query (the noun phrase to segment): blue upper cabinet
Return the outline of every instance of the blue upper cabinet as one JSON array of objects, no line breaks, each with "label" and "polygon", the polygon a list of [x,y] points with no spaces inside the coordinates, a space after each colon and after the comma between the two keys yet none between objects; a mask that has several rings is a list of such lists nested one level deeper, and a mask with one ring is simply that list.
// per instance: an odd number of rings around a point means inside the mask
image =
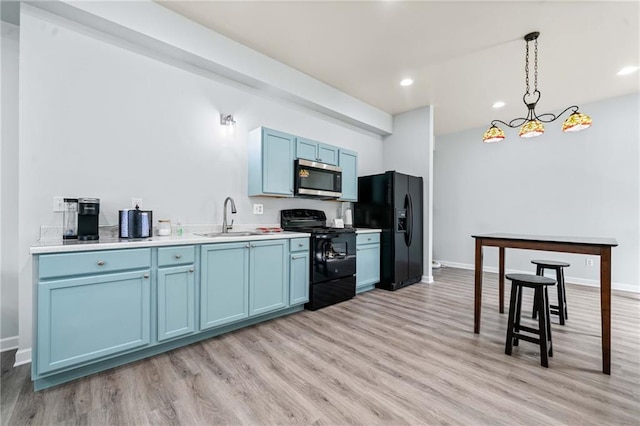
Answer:
[{"label": "blue upper cabinet", "polygon": [[261,127],[249,133],[249,160],[248,167],[249,177],[248,188],[249,196],[293,196],[293,165],[296,136],[266,128]]},{"label": "blue upper cabinet", "polygon": [[339,165],[342,169],[342,196],[339,200],[348,201],[357,201],[358,189],[357,184],[358,180],[357,167],[357,158],[358,156],[356,152],[340,149],[339,152]]},{"label": "blue upper cabinet", "polygon": [[307,160],[316,161],[318,157],[317,152],[317,146],[318,142],[304,138],[298,137],[296,140],[296,158],[307,159]]},{"label": "blue upper cabinet", "polygon": [[332,165],[338,165],[338,147],[326,144],[297,136],[296,145],[296,158],[307,159],[307,160],[320,162]]}]

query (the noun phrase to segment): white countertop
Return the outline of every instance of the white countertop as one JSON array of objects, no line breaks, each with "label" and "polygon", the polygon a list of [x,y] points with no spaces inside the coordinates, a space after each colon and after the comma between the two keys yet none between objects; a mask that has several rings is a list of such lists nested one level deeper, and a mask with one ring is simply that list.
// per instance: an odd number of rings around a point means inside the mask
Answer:
[{"label": "white countertop", "polygon": [[357,234],[376,233],[381,233],[381,229],[363,228],[356,228],[356,232]]},{"label": "white countertop", "polygon": [[139,248],[197,244],[209,244],[227,242],[254,241],[276,239],[285,239],[311,237],[309,233],[289,232],[286,231],[246,236],[227,236],[207,237],[190,233],[180,236],[173,235],[169,236],[155,236],[150,238],[136,239],[122,239],[110,237],[102,237],[96,241],[63,240],[62,238],[40,240],[30,248],[30,254],[41,254],[86,251],[101,250]]}]

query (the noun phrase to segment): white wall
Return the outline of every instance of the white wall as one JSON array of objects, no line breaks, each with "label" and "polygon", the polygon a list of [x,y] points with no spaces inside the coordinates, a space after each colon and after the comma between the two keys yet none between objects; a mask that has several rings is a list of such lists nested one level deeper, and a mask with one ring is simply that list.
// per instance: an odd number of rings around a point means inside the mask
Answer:
[{"label": "white wall", "polygon": [[16,348],[18,344],[18,254],[16,248],[18,244],[18,187],[17,183],[18,175],[18,69],[19,27],[3,21],[1,25],[2,42],[1,53],[1,133],[2,141],[0,151],[0,212],[0,351]]},{"label": "white wall", "polygon": [[427,106],[394,116],[393,125],[394,133],[385,138],[383,146],[383,166],[385,170],[392,170],[411,175],[423,177],[423,203],[424,213],[423,224],[424,228],[423,253],[424,276],[422,281],[433,282],[431,262],[432,258],[432,216],[431,212],[432,206],[433,169],[432,164],[433,140],[433,107]]},{"label": "white wall", "polygon": [[[612,250],[612,279],[614,288],[640,291],[640,214],[639,205],[640,183],[639,94],[633,94],[581,106],[581,110],[593,118],[593,127],[578,133],[561,133],[562,119],[546,126],[546,134],[529,140],[518,138],[517,130],[509,131],[505,140],[495,144],[482,144],[483,128],[436,137],[434,157],[434,259],[454,265],[472,268],[474,261],[474,243],[471,234],[498,232],[549,235],[615,237],[620,245]],[[585,256],[557,253],[546,253],[518,250],[506,250],[506,268],[532,272],[530,260],[534,258],[565,259],[572,264],[565,272],[568,281],[599,286],[599,266],[597,257],[593,257],[595,266],[585,267]],[[485,249],[485,267],[497,268],[497,250]]]},{"label": "white wall", "polygon": [[[218,77],[168,64],[125,48],[124,43],[43,12],[23,10],[21,17],[20,62],[20,184],[19,188],[20,234],[20,347],[17,360],[28,360],[31,343],[31,261],[27,249],[37,240],[40,225],[60,225],[62,216],[51,211],[52,196],[88,196],[101,198],[100,224],[117,225],[117,210],[130,207],[131,197],[142,197],[144,208],[153,210],[155,219],[164,217],[190,224],[221,223],[223,202],[226,196],[234,197],[238,211],[236,224],[279,223],[279,209],[297,207],[323,208],[330,217],[335,217],[340,203],[247,196],[247,138],[249,130],[265,126],[347,148],[359,153],[359,175],[382,172],[382,137],[297,106],[259,96],[254,91]],[[219,121],[219,113],[232,113],[238,122],[235,137],[224,136]],[[253,216],[251,207],[252,202],[264,203],[265,215]]]}]

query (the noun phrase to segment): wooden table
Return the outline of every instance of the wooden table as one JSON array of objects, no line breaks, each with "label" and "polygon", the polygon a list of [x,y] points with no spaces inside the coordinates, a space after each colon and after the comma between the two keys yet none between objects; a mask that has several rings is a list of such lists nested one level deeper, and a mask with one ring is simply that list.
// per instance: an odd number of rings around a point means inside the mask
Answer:
[{"label": "wooden table", "polygon": [[594,255],[600,256],[600,289],[601,311],[602,358],[603,374],[610,374],[611,312],[611,248],[618,245],[614,238],[600,238],[524,235],[516,234],[497,233],[491,234],[472,235],[475,240],[475,287],[474,310],[474,333],[480,333],[482,292],[483,250],[484,246],[499,247],[499,312],[504,314],[505,248],[512,248],[561,252]]}]

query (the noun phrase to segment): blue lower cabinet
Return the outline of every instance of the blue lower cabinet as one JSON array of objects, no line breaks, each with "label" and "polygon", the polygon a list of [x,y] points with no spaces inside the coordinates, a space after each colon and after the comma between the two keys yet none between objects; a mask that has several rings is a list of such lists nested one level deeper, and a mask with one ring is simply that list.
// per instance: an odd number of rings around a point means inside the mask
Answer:
[{"label": "blue lower cabinet", "polygon": [[169,350],[210,337],[269,319],[299,311],[308,299],[309,238],[283,239],[218,243],[199,245],[117,250],[100,250],[76,253],[44,254],[34,258],[36,292],[34,354],[32,373],[36,390],[56,385],[89,374]]},{"label": "blue lower cabinet", "polygon": [[202,246],[201,259],[200,304],[200,329],[204,330],[247,318],[249,314],[249,243],[244,241],[239,243],[221,243]]},{"label": "blue lower cabinet", "polygon": [[289,281],[289,304],[292,306],[302,304],[309,301],[310,252],[309,247],[309,238],[299,238],[291,240],[289,272],[290,276]]},{"label": "blue lower cabinet", "polygon": [[157,276],[157,338],[159,342],[190,334],[195,331],[195,269],[193,264],[183,266],[159,268]]},{"label": "blue lower cabinet", "polygon": [[380,234],[358,234],[357,240],[356,275],[356,294],[373,289],[380,280]]},{"label": "blue lower cabinet", "polygon": [[288,244],[286,240],[270,240],[250,243],[250,274],[249,297],[250,315],[257,315],[286,307],[288,303]]},{"label": "blue lower cabinet", "polygon": [[94,360],[133,349],[144,347],[150,343],[150,270],[127,272],[48,281],[38,283],[37,332],[37,373],[41,374]]}]

